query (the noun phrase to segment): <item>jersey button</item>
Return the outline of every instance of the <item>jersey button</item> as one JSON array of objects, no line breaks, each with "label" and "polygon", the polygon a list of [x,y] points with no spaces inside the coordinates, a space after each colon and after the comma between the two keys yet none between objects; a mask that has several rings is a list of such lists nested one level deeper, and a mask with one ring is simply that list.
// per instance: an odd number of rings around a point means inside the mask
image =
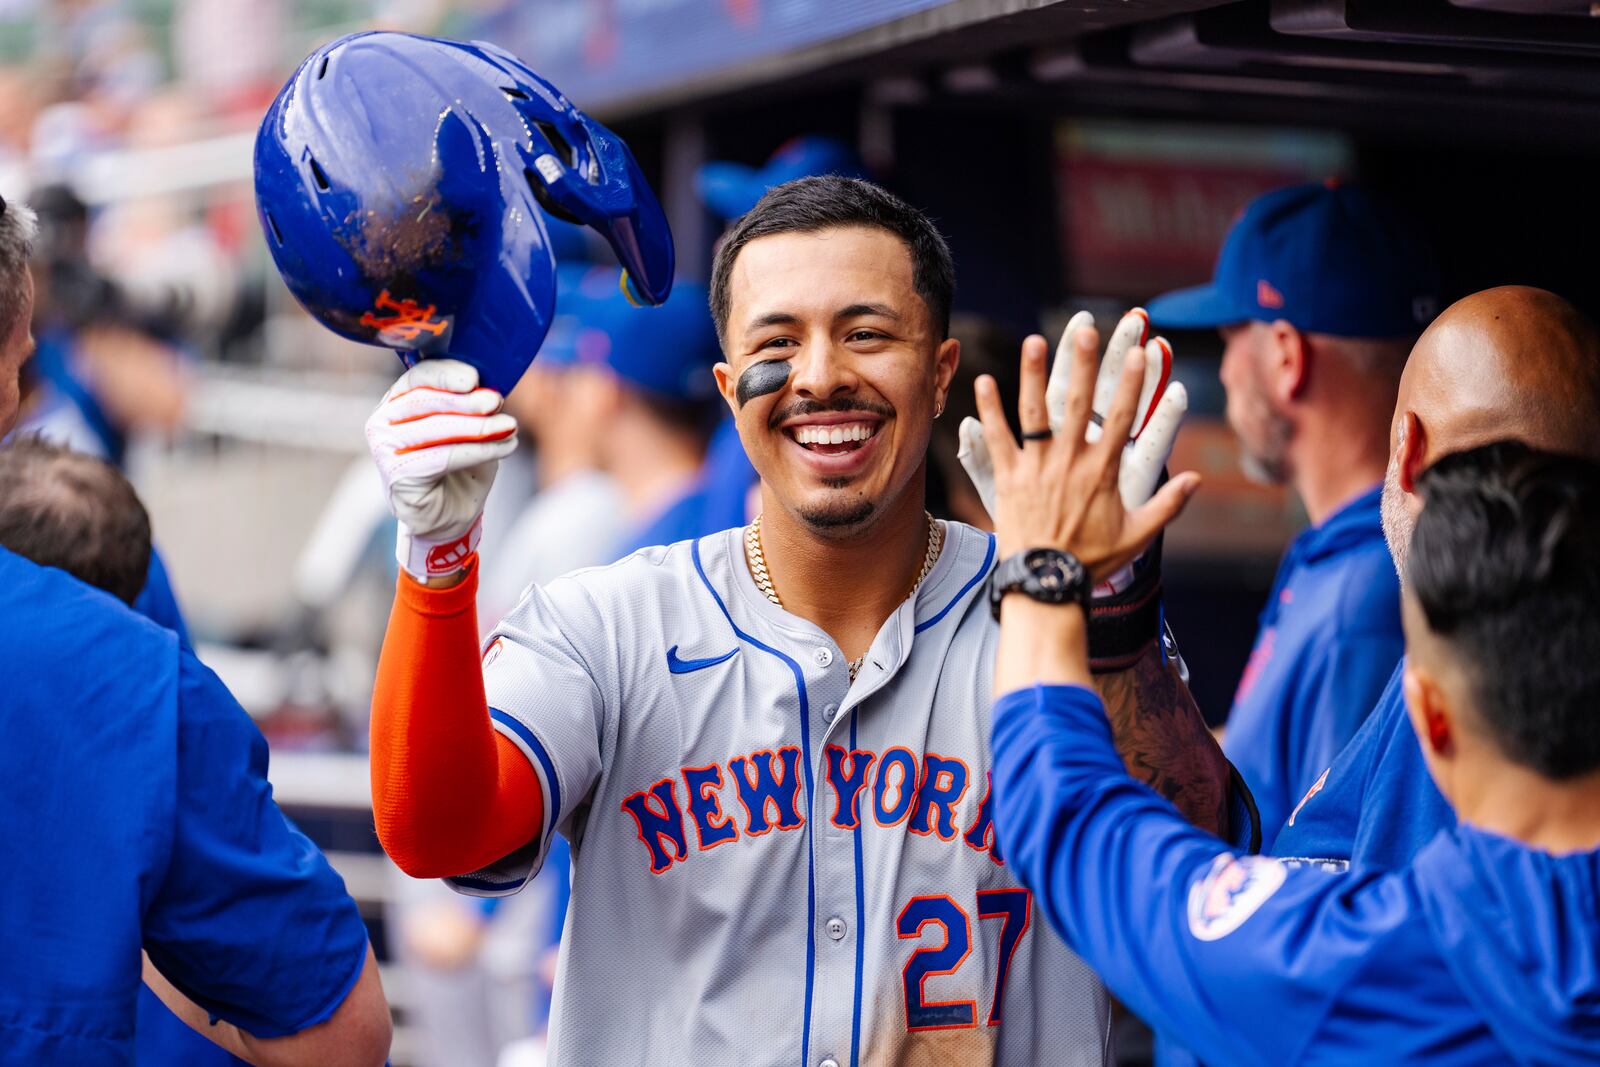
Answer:
[{"label": "jersey button", "polygon": [[831,722],[834,718],[838,711],[838,705],[830,703],[826,705],[822,708],[822,716],[825,722]]},{"label": "jersey button", "polygon": [[826,923],[826,929],[828,934],[833,940],[838,941],[844,937],[847,929],[847,925],[843,919],[837,916],[828,919]]},{"label": "jersey button", "polygon": [[828,667],[833,661],[833,654],[830,648],[824,647],[817,647],[814,652],[814,659],[817,664],[822,667]]},{"label": "jersey button", "polygon": [[838,1061],[831,1057],[823,1059],[818,1065],[818,1067],[839,1067]]}]

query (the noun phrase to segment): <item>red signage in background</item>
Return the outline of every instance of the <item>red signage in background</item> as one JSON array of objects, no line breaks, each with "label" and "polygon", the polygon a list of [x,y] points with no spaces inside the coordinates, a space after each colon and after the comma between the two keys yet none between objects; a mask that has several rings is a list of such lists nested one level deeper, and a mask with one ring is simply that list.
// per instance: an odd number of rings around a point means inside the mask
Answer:
[{"label": "red signage in background", "polygon": [[1239,442],[1222,417],[1192,414],[1180,429],[1168,466],[1171,471],[1198,471],[1204,483],[1179,518],[1166,530],[1165,549],[1169,559],[1276,559],[1289,539],[1305,524],[1305,515],[1297,499],[1282,486],[1268,486],[1249,481],[1241,471]]},{"label": "red signage in background", "polygon": [[1065,277],[1071,295],[1141,301],[1162,290],[1203,282],[1210,276],[1221,240],[1245,203],[1260,193],[1288,184],[1345,174],[1350,152],[1343,138],[1335,134],[1225,128],[1172,127],[1149,124],[1073,122],[1060,130],[1057,157]]}]

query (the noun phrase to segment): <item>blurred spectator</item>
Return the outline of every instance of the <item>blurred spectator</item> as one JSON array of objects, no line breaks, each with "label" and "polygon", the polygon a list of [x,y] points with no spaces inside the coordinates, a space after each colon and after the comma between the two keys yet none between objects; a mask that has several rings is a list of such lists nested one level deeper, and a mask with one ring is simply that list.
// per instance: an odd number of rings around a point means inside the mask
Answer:
[{"label": "blurred spectator", "polygon": [[56,567],[111,593],[157,624],[174,631],[187,648],[191,641],[161,557],[152,547],[148,515],[131,486],[115,470],[96,458],[32,436],[12,436],[0,449],[0,545],[39,564]]},{"label": "blurred spectator", "polygon": [[[550,328],[528,372],[506,398],[506,411],[516,417],[525,439],[515,456],[500,465],[485,508],[479,554],[487,569],[480,595],[479,616],[486,632],[515,603],[528,583],[543,582],[577,568],[611,561],[615,535],[606,531],[617,522],[621,506],[613,491],[595,498],[596,456],[591,440],[597,428],[571,420],[560,370],[574,362],[573,339],[589,305],[616,295],[616,268],[595,270],[596,261],[612,260],[609,248],[591,230],[545,214],[542,219],[557,266],[557,298]],[[558,517],[565,514],[590,521],[587,538]]]},{"label": "blurred spectator", "polygon": [[704,286],[680,281],[665,304],[654,309],[634,309],[619,295],[596,305],[593,319],[581,325],[575,340],[577,361],[571,370],[575,416],[598,428],[599,468],[613,478],[624,499],[626,533],[619,556],[647,546],[667,544],[708,533],[706,514],[708,488],[701,467],[723,407],[710,369],[721,357]]},{"label": "blurred spectator", "polygon": [[[537,357],[505,402],[527,439],[519,453],[502,463],[486,510],[479,620],[486,633],[517,603],[525,589],[580,568],[612,562],[621,554],[625,501],[614,480],[600,470],[603,423],[588,417],[576,398],[578,338],[585,329],[603,328],[619,298],[617,268],[583,266],[588,253],[579,228],[547,219],[559,267],[556,315]],[[452,893],[442,882],[414,880],[394,871],[395,896],[389,913],[398,931],[397,952],[410,970],[418,993],[414,1018],[421,1037],[422,1062],[433,1067],[492,1067],[507,1048],[542,1040],[567,892],[568,864],[558,857],[547,863],[529,890],[507,899],[473,900]],[[503,480],[532,467],[538,488],[524,506],[519,485],[507,493]],[[497,508],[503,514],[492,537],[488,517]]]},{"label": "blurred spectator", "polygon": [[238,105],[263,106],[280,85],[284,63],[282,44],[289,30],[285,0],[179,0],[175,10],[172,36],[173,54],[177,75],[192,96],[213,101],[224,111]]},{"label": "blurred spectator", "polygon": [[405,964],[412,985],[411,1018],[419,1037],[418,1067],[495,1067],[508,1048],[532,1041],[541,1044],[547,1027],[555,959],[565,915],[569,868],[564,842],[557,838],[544,871],[520,893],[506,898],[467,898],[454,893],[442,881],[412,879],[396,870],[391,874],[394,896],[388,913],[398,934],[394,946],[397,958]]},{"label": "blurred spectator", "polygon": [[177,333],[182,323],[180,310],[169,303],[141,307],[89,263],[87,249],[88,210],[68,187],[57,185],[39,189],[40,241],[34,270],[36,358],[25,371],[23,408],[19,426],[121,465],[130,433],[141,430],[171,432],[181,420],[185,389],[177,352],[159,338]]},{"label": "blurred spectator", "polygon": [[602,437],[609,428],[586,414],[578,395],[578,340],[587,330],[602,329],[611,304],[619,301],[616,268],[594,268],[562,271],[557,313],[539,355],[506,401],[506,410],[514,416],[534,447],[539,490],[488,555],[479,550],[484,560],[479,617],[485,632],[516,604],[529,584],[542,584],[574,569],[612,562],[619,557],[625,533],[625,502],[614,478],[602,471]]},{"label": "blurred spectator", "polygon": [[21,437],[0,448],[0,545],[38,564],[58,568],[132,606],[145,584],[152,556],[149,516],[130,483],[105,462],[32,437]]},{"label": "blurred spectator", "polygon": [[1227,723],[1223,747],[1258,801],[1265,851],[1297,802],[1355,733],[1382,693],[1403,651],[1398,584],[1380,524],[1380,491],[1388,460],[1390,420],[1410,345],[1437,311],[1439,276],[1431,250],[1412,222],[1359,188],[1328,183],[1297,186],[1267,193],[1249,204],[1224,241],[1212,283],[1155,298],[1148,306],[1150,320],[1161,327],[1219,328],[1226,344],[1220,376],[1227,391],[1227,419],[1240,440],[1247,473],[1260,480],[1294,486],[1312,523],[1294,540],[1282,561]]},{"label": "blurred spectator", "polygon": [[20,68],[0,68],[0,168],[19,165],[26,160],[34,121],[39,107],[41,94],[32,70]]}]

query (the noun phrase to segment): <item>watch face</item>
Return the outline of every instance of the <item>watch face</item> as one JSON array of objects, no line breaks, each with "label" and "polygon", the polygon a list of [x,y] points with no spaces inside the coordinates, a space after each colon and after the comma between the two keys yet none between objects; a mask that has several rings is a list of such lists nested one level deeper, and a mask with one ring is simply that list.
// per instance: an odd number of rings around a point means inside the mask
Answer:
[{"label": "watch face", "polygon": [[1081,601],[1087,593],[1087,575],[1081,564],[1074,556],[1056,549],[1040,548],[1025,551],[1009,557],[999,564],[990,587],[990,605],[995,618],[999,619],[1001,601],[1008,592],[1020,592],[1037,601],[1052,604],[1059,604],[1076,599]]},{"label": "watch face", "polygon": [[1033,583],[1040,590],[1047,593],[1062,594],[1072,587],[1077,579],[1077,568],[1071,558],[1060,552],[1052,550],[1036,550],[1027,554],[1025,561]]}]

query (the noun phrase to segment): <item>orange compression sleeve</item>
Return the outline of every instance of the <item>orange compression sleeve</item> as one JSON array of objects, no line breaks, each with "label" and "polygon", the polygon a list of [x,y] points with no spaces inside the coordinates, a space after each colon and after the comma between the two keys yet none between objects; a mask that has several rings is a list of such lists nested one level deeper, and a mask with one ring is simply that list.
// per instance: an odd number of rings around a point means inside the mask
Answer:
[{"label": "orange compression sleeve", "polygon": [[380,657],[371,716],[371,781],[376,829],[383,848],[402,870],[415,877],[445,877],[472,873],[533,841],[542,829],[543,799],[538,778],[523,751],[492,727],[483,684],[476,620],[477,562],[474,556],[465,579],[449,589],[429,589],[402,572]]}]

